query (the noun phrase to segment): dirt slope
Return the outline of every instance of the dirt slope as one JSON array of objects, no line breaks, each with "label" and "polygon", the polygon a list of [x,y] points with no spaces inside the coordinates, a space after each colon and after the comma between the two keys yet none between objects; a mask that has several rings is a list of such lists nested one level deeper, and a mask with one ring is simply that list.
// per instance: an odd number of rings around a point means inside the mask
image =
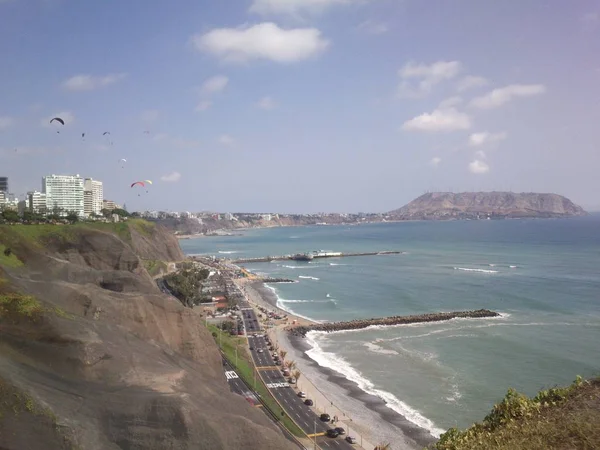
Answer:
[{"label": "dirt slope", "polygon": [[277,449],[294,448],[264,414],[241,398],[230,393],[222,371],[220,357],[212,339],[192,310],[183,308],[179,302],[161,294],[146,271],[136,252],[149,259],[182,259],[179,247],[172,248],[167,238],[156,241],[152,232],[121,226],[113,232],[107,226],[95,229],[80,225],[72,227],[48,226],[0,227],[0,344],[0,448],[12,450],[95,449]]}]

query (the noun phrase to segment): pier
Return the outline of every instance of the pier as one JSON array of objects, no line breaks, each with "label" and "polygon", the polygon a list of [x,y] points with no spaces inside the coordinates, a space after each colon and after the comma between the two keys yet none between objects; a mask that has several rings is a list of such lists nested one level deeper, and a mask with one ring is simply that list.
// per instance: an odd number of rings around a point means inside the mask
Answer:
[{"label": "pier", "polygon": [[[399,251],[381,251],[377,252],[341,253],[328,253],[311,255],[311,259],[331,258],[348,257],[367,256],[390,255],[402,254],[405,252]],[[305,259],[298,255],[284,255],[282,256],[269,256],[253,258],[243,258],[230,260],[230,262],[234,264],[245,263],[255,263],[277,261],[293,260],[294,261],[304,261]]]},{"label": "pier", "polygon": [[305,336],[310,331],[317,331],[334,332],[338,331],[363,329],[371,326],[382,325],[386,326],[417,323],[445,321],[456,318],[487,318],[500,317],[499,313],[481,308],[480,310],[432,313],[419,315],[403,316],[396,316],[381,318],[360,319],[344,322],[337,322],[316,324],[307,326],[300,326],[292,328],[291,331]]}]

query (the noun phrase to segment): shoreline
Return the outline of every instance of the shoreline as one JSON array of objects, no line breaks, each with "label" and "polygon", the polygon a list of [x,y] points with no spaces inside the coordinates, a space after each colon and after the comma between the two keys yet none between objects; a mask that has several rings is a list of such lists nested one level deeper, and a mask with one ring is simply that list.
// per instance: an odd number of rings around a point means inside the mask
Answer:
[{"label": "shoreline", "polygon": [[[353,430],[358,432],[364,437],[365,448],[371,448],[375,446],[368,441],[378,442],[385,440],[392,442],[395,449],[412,450],[421,449],[437,440],[428,430],[415,424],[399,413],[388,407],[385,401],[378,396],[366,392],[359,387],[356,382],[349,380],[343,375],[329,368],[322,366],[305,353],[312,348],[301,335],[289,331],[295,327],[303,328],[318,325],[322,323],[293,314],[277,305],[278,296],[262,282],[249,280],[240,283],[250,302],[256,305],[283,313],[291,320],[297,320],[297,325],[283,324],[276,325],[267,331],[279,345],[295,355],[297,361],[301,358],[301,364],[307,366],[318,375],[313,378],[323,378],[325,382],[339,388],[339,396],[347,397],[353,403],[352,416],[359,415],[356,408],[361,406],[388,425],[380,427],[388,429],[380,431],[383,436],[373,436],[373,431],[366,417],[350,418],[344,418],[343,408],[338,406],[322,393],[323,386],[319,387],[319,382],[311,377],[305,377],[305,382],[312,384],[320,396],[327,398],[328,408],[338,411],[337,415]],[[402,437],[390,435],[389,426],[402,433]],[[298,381],[302,386],[302,378]]]}]

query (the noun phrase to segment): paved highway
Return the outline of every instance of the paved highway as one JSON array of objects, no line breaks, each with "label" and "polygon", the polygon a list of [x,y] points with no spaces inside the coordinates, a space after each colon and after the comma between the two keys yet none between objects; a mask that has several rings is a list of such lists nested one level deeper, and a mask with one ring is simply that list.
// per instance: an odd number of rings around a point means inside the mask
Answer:
[{"label": "paved highway", "polygon": [[[270,391],[287,413],[305,433],[309,435],[325,433],[331,427],[328,423],[321,421],[319,416],[311,407],[304,404],[305,399],[299,397],[281,371],[282,367],[277,366],[271,355],[270,346],[260,328],[255,312],[245,300],[240,306],[251,354],[255,364]],[[317,438],[317,444],[322,448],[330,449],[349,450],[357,448],[344,440],[345,436],[341,436],[335,439],[324,436]]]}]

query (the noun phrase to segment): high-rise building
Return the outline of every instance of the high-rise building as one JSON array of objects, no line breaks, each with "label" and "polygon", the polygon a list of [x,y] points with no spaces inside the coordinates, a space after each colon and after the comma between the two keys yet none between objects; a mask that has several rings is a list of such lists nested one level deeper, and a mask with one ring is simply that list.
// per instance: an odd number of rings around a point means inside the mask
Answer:
[{"label": "high-rise building", "polygon": [[84,187],[83,178],[78,175],[54,175],[43,176],[42,185],[42,191],[46,196],[46,207],[49,212],[57,212],[58,214],[65,215],[70,212],[74,212],[79,216],[84,216]]},{"label": "high-rise building", "polygon": [[0,177],[0,191],[4,192],[8,192],[9,191],[8,178],[9,177]]},{"label": "high-rise building", "polygon": [[117,206],[114,201],[110,200],[103,200],[103,209],[105,209],[111,211],[117,208]]},{"label": "high-rise building", "polygon": [[28,207],[31,212],[43,214],[47,213],[46,194],[37,191],[27,192]]},{"label": "high-rise building", "polygon": [[[85,214],[91,214],[100,215],[103,208],[103,183],[99,181],[95,180],[91,178],[86,178],[84,181],[84,210]],[[87,197],[87,208],[86,205],[86,196],[85,192],[88,192]]]}]

